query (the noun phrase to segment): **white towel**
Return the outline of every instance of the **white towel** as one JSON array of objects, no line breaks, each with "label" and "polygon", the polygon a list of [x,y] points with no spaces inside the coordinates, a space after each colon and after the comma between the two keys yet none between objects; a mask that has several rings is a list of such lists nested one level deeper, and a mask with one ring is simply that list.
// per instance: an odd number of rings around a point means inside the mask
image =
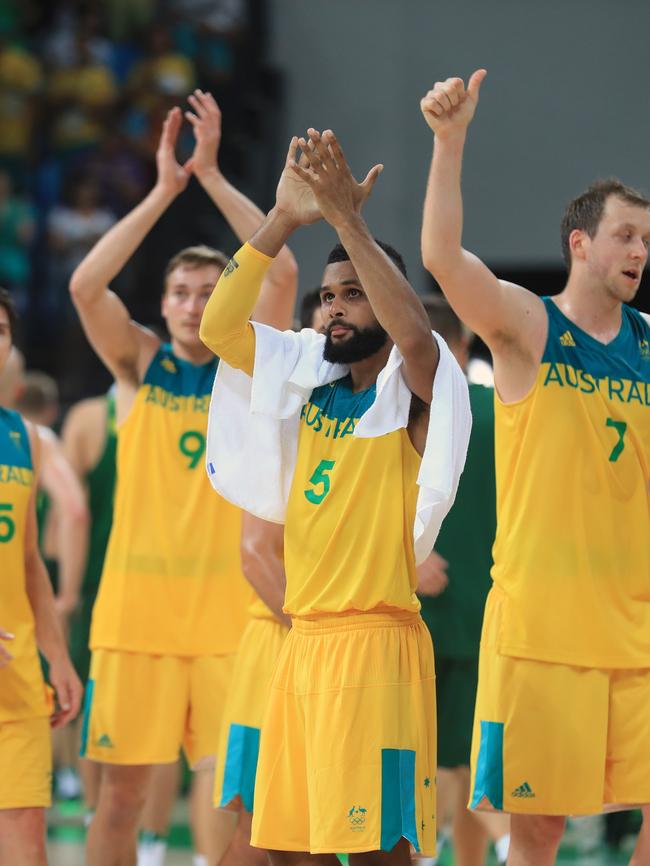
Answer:
[{"label": "white towel", "polygon": [[[256,349],[253,378],[220,361],[210,402],[206,458],[208,474],[213,487],[226,499],[245,510],[266,520],[283,524],[296,461],[301,410],[315,388],[346,376],[349,367],[323,361],[324,336],[311,329],[282,332],[254,322]],[[432,550],[443,520],[453,503],[465,461],[471,428],[471,415],[467,383],[460,368],[443,339],[433,331],[440,350],[440,358],[434,381],[426,444],[417,481],[419,488],[414,529],[415,560],[420,563]],[[407,426],[412,395],[400,371],[404,360],[394,346],[387,363],[378,376],[375,401],[359,420],[353,435],[363,439],[377,437]]]}]

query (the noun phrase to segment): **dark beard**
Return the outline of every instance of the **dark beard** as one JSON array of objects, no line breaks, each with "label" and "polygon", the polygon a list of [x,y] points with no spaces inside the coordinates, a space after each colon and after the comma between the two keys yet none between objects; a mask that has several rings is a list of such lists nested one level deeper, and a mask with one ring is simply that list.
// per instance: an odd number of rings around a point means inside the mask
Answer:
[{"label": "dark beard", "polygon": [[371,327],[362,329],[346,323],[346,327],[350,328],[352,335],[337,345],[333,343],[329,329],[326,333],[326,340],[323,355],[324,360],[331,363],[350,364],[364,360],[377,353],[386,344],[388,336],[386,331],[378,324]]}]

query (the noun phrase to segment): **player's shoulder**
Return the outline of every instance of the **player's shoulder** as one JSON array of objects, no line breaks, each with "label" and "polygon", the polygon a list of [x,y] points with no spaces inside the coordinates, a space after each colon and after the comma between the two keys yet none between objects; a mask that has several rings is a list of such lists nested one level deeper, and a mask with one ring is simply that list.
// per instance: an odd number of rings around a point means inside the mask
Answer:
[{"label": "player's shoulder", "polygon": [[93,397],[86,398],[73,405],[69,410],[67,414],[65,423],[66,427],[84,430],[105,423],[107,412],[107,395],[101,395]]}]

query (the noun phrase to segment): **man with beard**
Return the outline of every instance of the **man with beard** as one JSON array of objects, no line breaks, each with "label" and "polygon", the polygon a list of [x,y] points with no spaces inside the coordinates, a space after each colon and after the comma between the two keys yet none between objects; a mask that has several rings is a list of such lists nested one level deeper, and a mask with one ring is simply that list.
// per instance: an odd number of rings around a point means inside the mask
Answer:
[{"label": "man with beard", "polygon": [[[423,307],[407,280],[404,265],[397,251],[373,239],[360,211],[382,167],[375,165],[361,185],[354,180],[334,135],[309,129],[309,140],[293,138],[273,208],[260,228],[230,262],[205,309],[200,331],[203,341],[224,360],[212,400],[207,460],[214,487],[258,516],[285,523],[286,611],[293,623],[278,660],[261,735],[251,844],[269,850],[272,864],[338,864],[335,852],[349,852],[351,864],[410,864],[409,843],[428,856],[435,851],[435,702],[432,646],[416,598],[416,555],[427,554],[454,496],[467,445],[469,416],[466,384],[447,347],[433,338]],[[283,333],[248,322],[266,270],[294,229],[323,217],[335,228],[340,242],[329,255],[320,292],[325,336],[310,329]],[[437,463],[433,471],[429,444],[435,439]]]}]

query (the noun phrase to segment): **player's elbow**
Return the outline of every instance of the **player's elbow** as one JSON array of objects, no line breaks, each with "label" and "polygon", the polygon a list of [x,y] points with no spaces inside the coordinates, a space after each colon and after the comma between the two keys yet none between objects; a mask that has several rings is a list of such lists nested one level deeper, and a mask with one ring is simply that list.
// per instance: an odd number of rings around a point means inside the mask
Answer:
[{"label": "player's elbow", "polygon": [[79,266],[73,273],[70,279],[69,286],[69,291],[75,306],[83,305],[87,301],[95,294],[95,287],[84,272],[82,266]]},{"label": "player's elbow", "polygon": [[460,248],[456,253],[452,250],[444,245],[430,243],[426,244],[422,244],[422,260],[424,268],[440,283],[448,277],[458,263],[458,255]]}]

